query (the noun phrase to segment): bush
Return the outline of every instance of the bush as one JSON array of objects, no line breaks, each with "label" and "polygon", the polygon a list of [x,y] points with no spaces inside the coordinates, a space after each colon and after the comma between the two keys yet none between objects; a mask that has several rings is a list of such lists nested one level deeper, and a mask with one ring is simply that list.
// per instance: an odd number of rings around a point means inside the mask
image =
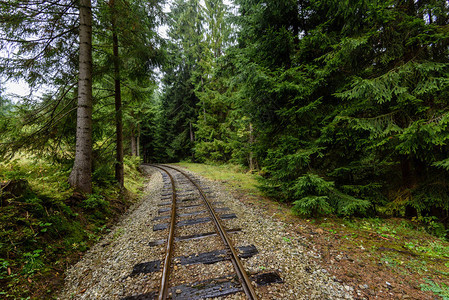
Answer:
[{"label": "bush", "polygon": [[97,208],[102,209],[106,208],[109,204],[109,202],[105,200],[103,196],[96,194],[90,194],[82,203],[82,207],[86,209],[95,209]]}]

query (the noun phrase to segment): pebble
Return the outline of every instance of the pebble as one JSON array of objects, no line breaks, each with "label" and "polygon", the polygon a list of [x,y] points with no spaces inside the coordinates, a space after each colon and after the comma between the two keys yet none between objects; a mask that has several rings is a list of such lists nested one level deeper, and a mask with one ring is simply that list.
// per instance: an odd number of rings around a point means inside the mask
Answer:
[{"label": "pebble", "polygon": [[[300,231],[308,228],[295,229],[267,214],[263,209],[248,205],[235,198],[218,183],[197,176],[203,185],[207,185],[214,196],[214,201],[223,201],[238,218],[224,221],[226,228],[243,228],[242,232],[229,235],[235,246],[255,245],[259,253],[251,258],[241,260],[248,272],[263,272],[278,271],[285,283],[272,285],[263,289],[255,287],[260,299],[352,299],[353,287],[340,283],[337,279],[332,280],[327,270],[313,262],[312,258],[321,258],[319,252],[315,250],[313,244],[301,237]],[[157,216],[163,183],[161,174],[149,167],[145,167],[150,177],[145,194],[141,202],[129,211],[110,233],[88,251],[81,260],[67,271],[64,288],[57,299],[105,299],[118,300],[131,295],[136,295],[158,289],[161,272],[157,272],[129,277],[134,265],[143,262],[159,259],[164,252],[164,245],[149,248],[144,245],[149,241],[163,238],[163,231],[152,232],[153,222],[149,222],[149,216]],[[178,281],[189,283],[204,276],[205,267],[201,265],[177,266]],[[217,274],[225,274],[232,269],[232,263],[211,264]],[[243,292],[221,298],[224,299],[245,299]],[[82,273],[91,268],[91,278],[85,278]],[[79,286],[88,287],[84,293],[78,294]],[[100,246],[106,243],[112,243],[107,247]],[[360,289],[367,289],[368,285],[363,285]],[[177,289],[175,294],[181,294],[181,290]]]},{"label": "pebble", "polygon": [[370,287],[366,284],[362,284],[364,285],[359,285],[359,288],[362,289],[367,289]]}]

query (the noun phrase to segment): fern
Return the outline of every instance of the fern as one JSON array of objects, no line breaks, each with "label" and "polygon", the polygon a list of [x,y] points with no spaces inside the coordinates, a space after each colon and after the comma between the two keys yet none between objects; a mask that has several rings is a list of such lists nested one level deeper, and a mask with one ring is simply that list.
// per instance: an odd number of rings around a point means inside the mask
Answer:
[{"label": "fern", "polygon": [[446,159],[432,163],[432,166],[439,167],[437,168],[442,168],[448,171],[449,171],[449,158]]},{"label": "fern", "polygon": [[438,284],[429,279],[424,280],[428,283],[426,284],[421,284],[420,286],[422,291],[430,291],[439,296],[444,300],[449,300],[449,286],[444,283],[441,283],[441,285]]}]

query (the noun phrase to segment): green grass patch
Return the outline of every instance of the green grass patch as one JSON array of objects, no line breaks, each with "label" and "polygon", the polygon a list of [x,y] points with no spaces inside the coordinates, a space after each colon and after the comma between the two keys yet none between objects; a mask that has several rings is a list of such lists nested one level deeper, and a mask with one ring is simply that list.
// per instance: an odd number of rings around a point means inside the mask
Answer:
[{"label": "green grass patch", "polygon": [[[421,224],[410,220],[395,218],[355,218],[349,219],[327,218],[317,220],[316,225],[332,233],[338,233],[342,242],[340,246],[342,250],[357,248],[370,253],[373,265],[384,265],[394,273],[406,275],[418,274],[431,280],[445,281],[449,282],[449,242],[442,238],[437,237],[428,233],[425,224]],[[423,285],[425,291],[438,290],[441,288],[441,293],[445,292],[445,286],[436,284],[434,285]]]},{"label": "green grass patch", "polygon": [[195,163],[182,162],[177,164],[191,171],[199,174],[209,179],[221,182],[233,188],[244,190],[250,194],[257,195],[262,195],[258,187],[257,175],[247,172],[245,168],[241,166],[232,164],[214,165],[201,164]]},{"label": "green grass patch", "polygon": [[74,261],[106,232],[108,227],[140,193],[144,178],[138,171],[139,159],[127,158],[125,162],[125,186],[129,192],[125,194],[121,194],[110,173],[97,172],[92,194],[82,197],[73,193],[67,182],[71,168],[31,157],[17,157],[9,161],[0,162],[0,182],[5,183],[15,179],[26,183],[26,189],[19,195],[0,194],[0,299],[53,299],[55,292],[61,284],[66,266]]},{"label": "green grass patch", "polygon": [[[311,219],[304,219],[299,216],[293,216],[288,222],[305,222],[313,226],[318,234],[323,235],[324,240],[334,243],[334,250],[346,251],[373,269],[383,266],[393,274],[402,275],[413,278],[415,286],[421,286],[422,290],[431,291],[435,294],[444,298],[447,292],[447,286],[441,282],[449,282],[449,242],[445,239],[429,233],[428,223],[415,219],[410,220],[399,218],[346,218],[326,217]],[[257,175],[248,173],[241,167],[233,165],[212,165],[188,163],[179,163],[179,165],[210,179],[220,182],[229,187],[239,189],[246,193],[258,196],[262,195],[258,190],[258,184]],[[280,211],[279,218],[285,217],[290,208],[287,204],[272,201],[270,205],[262,204],[273,212]],[[289,237],[282,238],[287,243],[291,242]],[[423,278],[428,278],[428,282],[424,283]]]},{"label": "green grass patch", "polygon": [[124,183],[126,189],[131,193],[135,195],[141,195],[143,185],[145,181],[145,177],[139,172],[138,167],[142,162],[141,157],[124,156],[124,170],[125,174]]}]

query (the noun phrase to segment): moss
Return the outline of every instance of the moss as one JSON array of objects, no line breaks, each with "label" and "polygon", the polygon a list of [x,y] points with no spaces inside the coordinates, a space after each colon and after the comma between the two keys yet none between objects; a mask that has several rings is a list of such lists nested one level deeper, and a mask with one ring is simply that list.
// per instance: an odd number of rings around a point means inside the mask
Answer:
[{"label": "moss", "polygon": [[5,200],[0,207],[0,272],[0,289],[3,293],[2,297],[6,299],[15,299],[31,297],[29,299],[50,299],[54,289],[58,288],[61,283],[64,266],[77,260],[82,252],[86,250],[105,233],[107,228],[116,218],[136,197],[143,183],[143,179],[137,169],[137,159],[127,164],[126,179],[132,182],[131,187],[134,193],[126,196],[121,195],[115,183],[108,181],[95,182],[94,193],[86,198],[72,197],[73,192],[67,184],[67,177],[69,173],[63,165],[50,164],[43,160],[38,160],[30,158],[13,159],[6,163],[0,163],[0,181],[5,181],[13,179],[24,179],[29,182],[31,191],[22,197]]}]

